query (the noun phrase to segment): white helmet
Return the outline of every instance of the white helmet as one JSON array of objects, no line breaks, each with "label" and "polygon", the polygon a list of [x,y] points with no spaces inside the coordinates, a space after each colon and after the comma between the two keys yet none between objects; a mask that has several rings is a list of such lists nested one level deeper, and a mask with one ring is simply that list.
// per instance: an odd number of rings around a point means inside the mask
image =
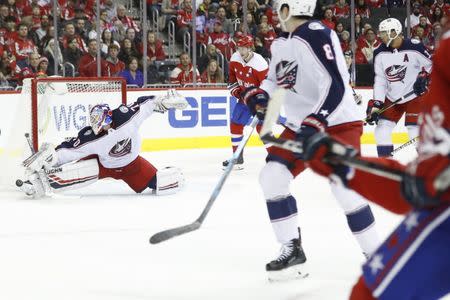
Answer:
[{"label": "white helmet", "polygon": [[[316,5],[316,0],[278,0],[277,3],[277,9],[278,17],[280,21],[285,22],[292,16],[305,16],[312,17],[314,13]],[[281,8],[285,5],[287,5],[289,9],[289,13],[287,17],[283,19],[281,17]]]},{"label": "white helmet", "polygon": [[[395,18],[389,18],[380,22],[378,32],[379,30],[379,33],[385,32],[387,33],[389,37],[389,42],[387,43],[387,47],[395,38],[399,37],[397,36],[402,33],[402,26],[400,22],[400,21]],[[391,38],[390,34],[391,34],[392,31],[395,31],[396,35],[395,37]]]}]

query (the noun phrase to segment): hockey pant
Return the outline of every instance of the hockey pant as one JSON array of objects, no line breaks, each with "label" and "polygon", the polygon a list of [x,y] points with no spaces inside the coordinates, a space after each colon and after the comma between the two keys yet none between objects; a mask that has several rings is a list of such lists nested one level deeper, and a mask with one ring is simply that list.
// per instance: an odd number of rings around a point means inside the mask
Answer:
[{"label": "hockey pant", "polygon": [[[378,157],[385,157],[389,156],[393,150],[392,136],[391,135],[396,125],[405,113],[405,127],[407,127],[409,140],[415,138],[419,135],[418,120],[418,116],[420,112],[420,96],[403,104],[398,104],[390,108],[381,114],[377,125],[374,132],[377,147]],[[393,103],[386,98],[384,105],[386,107]]]},{"label": "hockey pant", "polygon": [[449,235],[450,231],[450,204],[446,203],[429,210],[414,210],[409,213],[402,222],[376,251],[371,258],[363,267],[363,274],[353,289],[350,299],[355,300],[387,299],[424,300],[440,299],[450,292],[450,261],[449,257],[450,249]]},{"label": "hockey pant", "polygon": [[[259,180],[264,194],[270,219],[276,236],[278,241],[283,244],[293,239],[298,237],[297,203],[295,198],[291,195],[289,187],[294,178],[302,172],[306,167],[302,160],[297,159],[293,152],[275,147],[270,147],[267,159],[267,163],[261,171]],[[348,225],[358,242],[362,250],[365,254],[370,255],[380,243],[378,235],[375,229],[375,221],[371,210],[367,202],[363,197],[339,184],[331,182],[331,189],[336,199],[342,208],[347,219]],[[362,133],[362,122],[353,122],[330,127],[326,130],[329,134],[344,143],[351,145],[359,151],[360,145],[360,137]],[[295,132],[289,129],[285,129],[281,135],[282,138],[289,139],[295,139]],[[310,201],[316,201],[316,199],[310,199]]]},{"label": "hockey pant", "polygon": [[139,155],[137,158],[125,167],[117,168],[106,168],[101,165],[97,158],[82,160],[50,169],[46,171],[50,187],[56,192],[72,189],[76,189],[93,183],[100,179],[107,178],[111,178],[124,181],[132,189],[139,194],[147,188],[151,188],[159,195],[177,192],[184,185],[184,179],[180,169],[174,167],[170,167],[158,170],[149,162]]}]

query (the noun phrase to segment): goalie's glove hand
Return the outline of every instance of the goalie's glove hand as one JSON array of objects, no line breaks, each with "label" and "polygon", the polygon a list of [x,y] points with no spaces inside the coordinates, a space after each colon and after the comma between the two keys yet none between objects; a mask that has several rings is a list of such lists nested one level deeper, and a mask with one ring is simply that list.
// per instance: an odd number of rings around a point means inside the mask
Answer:
[{"label": "goalie's glove hand", "polygon": [[49,143],[43,143],[39,149],[39,151],[31,155],[30,157],[23,161],[22,165],[29,170],[33,171],[40,171],[42,168],[49,169],[57,163],[57,158],[55,149],[53,145]]},{"label": "goalie's glove hand", "polygon": [[[302,122],[299,130],[296,135],[296,140],[303,144],[311,137],[315,134],[319,132],[324,132],[328,124],[327,120],[322,116],[318,114],[312,113],[305,118]],[[304,153],[299,153],[295,155],[299,159],[304,159]]]},{"label": "goalie's glove hand", "polygon": [[379,111],[383,108],[383,102],[376,100],[370,99],[372,100],[369,100],[367,105],[366,114],[367,116],[365,121],[369,124],[372,125],[375,123],[376,124],[378,123],[379,115],[380,115]]},{"label": "goalie's glove hand", "polygon": [[422,159],[415,160],[407,165],[406,171],[402,179],[401,185],[401,189],[405,199],[415,207],[420,208],[434,207],[444,202],[450,202],[450,160],[449,156],[445,156],[440,154],[438,154]]},{"label": "goalie's glove hand", "polygon": [[239,100],[241,99],[241,94],[243,93],[244,89],[244,87],[239,85],[238,82],[236,82],[234,83],[227,86],[229,87],[227,87],[230,92],[230,94]]},{"label": "goalie's glove hand", "polygon": [[429,77],[429,73],[425,71],[424,67],[421,72],[419,72],[416,80],[413,86],[413,90],[416,95],[420,96],[424,94],[428,91]]},{"label": "goalie's glove hand", "polygon": [[329,178],[344,185],[347,185],[349,174],[354,171],[349,167],[340,163],[340,159],[347,157],[355,157],[358,153],[353,147],[344,145],[330,137],[327,133],[318,132],[306,140],[303,145],[303,154],[306,165],[318,174]]},{"label": "goalie's glove hand", "polygon": [[181,95],[174,89],[169,89],[166,94],[159,96],[155,97],[154,101],[155,105],[155,107],[154,111],[158,112],[163,113],[170,109],[177,109],[182,110],[186,109],[189,105],[186,99],[186,98]]},{"label": "goalie's glove hand", "polygon": [[249,108],[252,115],[257,116],[259,120],[264,120],[268,102],[269,100],[269,96],[267,92],[257,87],[249,87],[241,94],[241,98],[244,102]]}]

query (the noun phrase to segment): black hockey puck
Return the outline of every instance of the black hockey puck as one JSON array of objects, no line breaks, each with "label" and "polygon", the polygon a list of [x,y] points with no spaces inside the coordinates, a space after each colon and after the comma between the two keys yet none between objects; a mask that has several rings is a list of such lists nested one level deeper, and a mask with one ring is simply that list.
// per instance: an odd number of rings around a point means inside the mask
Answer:
[{"label": "black hockey puck", "polygon": [[19,179],[16,180],[16,185],[17,187],[21,187],[23,185],[23,181]]}]

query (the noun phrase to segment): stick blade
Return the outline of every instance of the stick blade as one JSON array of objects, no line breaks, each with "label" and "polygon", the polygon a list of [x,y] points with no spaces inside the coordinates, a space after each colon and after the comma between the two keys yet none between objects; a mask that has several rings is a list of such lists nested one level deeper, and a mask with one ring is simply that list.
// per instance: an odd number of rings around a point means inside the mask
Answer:
[{"label": "stick blade", "polygon": [[280,114],[280,110],[285,98],[286,92],[285,88],[279,88],[274,91],[268,105],[263,124],[260,132],[260,136],[264,136],[272,133],[272,129],[278,120]]},{"label": "stick blade", "polygon": [[201,223],[197,221],[195,222],[187,225],[174,228],[162,231],[155,234],[150,238],[150,244],[157,244],[175,237],[181,235],[194,231],[200,228],[201,224]]}]

